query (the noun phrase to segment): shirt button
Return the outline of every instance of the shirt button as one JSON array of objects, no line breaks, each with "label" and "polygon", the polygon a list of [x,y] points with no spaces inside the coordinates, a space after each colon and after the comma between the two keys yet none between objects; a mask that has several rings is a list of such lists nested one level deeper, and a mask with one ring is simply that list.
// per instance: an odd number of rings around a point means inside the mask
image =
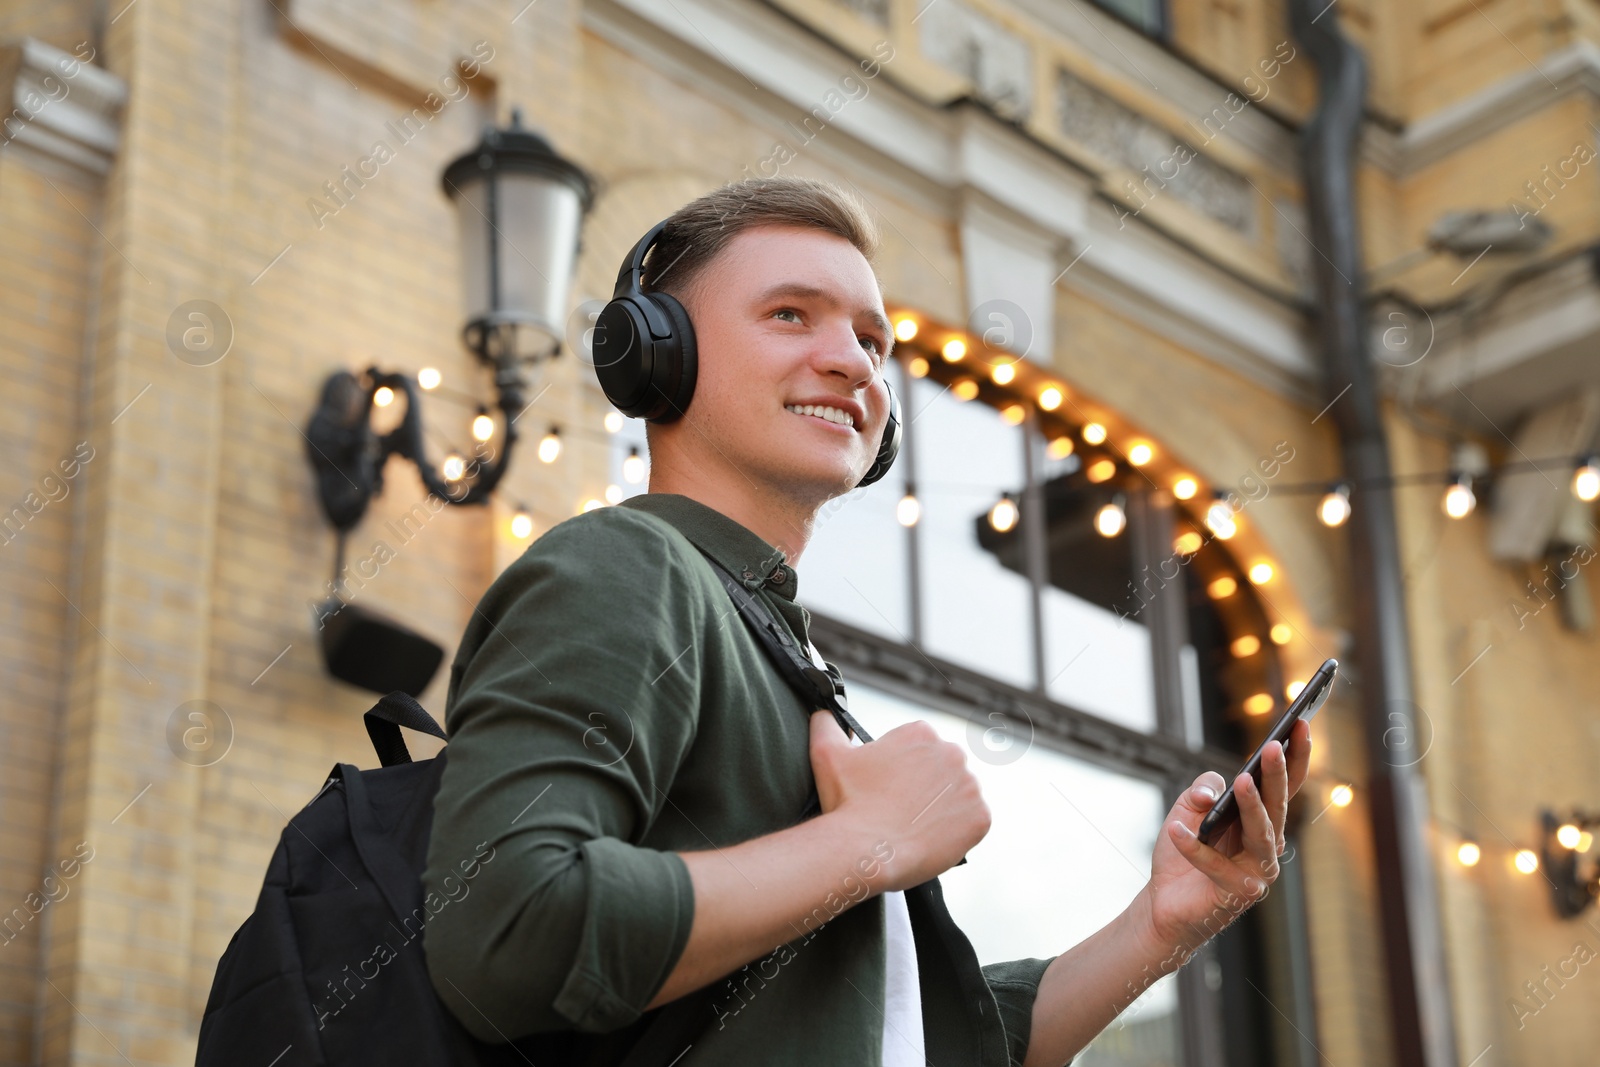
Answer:
[{"label": "shirt button", "polygon": [[745,569],[742,574],[745,579],[754,579],[755,575],[753,571],[749,569]]},{"label": "shirt button", "polygon": [[767,580],[775,585],[781,585],[786,581],[787,575],[784,567],[780,564],[772,573]]}]

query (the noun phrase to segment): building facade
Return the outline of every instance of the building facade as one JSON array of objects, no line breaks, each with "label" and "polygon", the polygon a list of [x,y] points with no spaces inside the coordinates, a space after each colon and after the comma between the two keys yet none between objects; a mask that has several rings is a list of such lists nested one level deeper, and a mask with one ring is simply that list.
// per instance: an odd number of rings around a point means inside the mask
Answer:
[{"label": "building facade", "polygon": [[[2,4],[0,369],[4,382],[0,767],[0,1063],[190,1063],[217,958],[251,908],[278,834],[337,762],[376,765],[359,717],[373,696],[328,676],[316,607],[330,596],[400,619],[449,653],[487,584],[540,533],[583,508],[641,491],[642,426],[616,422],[585,358],[585,330],[638,235],[687,200],[738,177],[783,173],[830,179],[862,196],[884,233],[877,267],[902,334],[894,373],[909,416],[905,454],[885,481],[835,501],[797,570],[821,650],[842,667],[869,728],[923,716],[969,746],[997,820],[945,893],[984,959],[1064,952],[1132,898],[1170,797],[1204,768],[1230,773],[1323,658],[1339,657],[1344,678],[1317,720],[1312,778],[1293,812],[1294,845],[1273,895],[1103,1033],[1082,1064],[1398,1064],[1367,780],[1376,746],[1357,708],[1351,601],[1364,571],[1317,508],[1343,474],[1321,351],[1300,139],[1318,104],[1317,69],[1279,0],[553,0],[414,5],[291,0],[233,7],[175,0]],[[1366,53],[1369,79],[1355,187],[1396,508],[1416,700],[1395,714],[1422,786],[1450,1041],[1461,1064],[1582,1063],[1600,1037],[1597,908],[1562,917],[1553,894],[1595,863],[1587,831],[1563,853],[1541,821],[1600,815],[1594,509],[1571,491],[1574,463],[1600,447],[1600,263],[1595,170],[1600,18],[1578,0],[1345,0],[1324,10]],[[486,508],[432,508],[416,470],[398,462],[340,558],[317,498],[305,431],[324,379],[335,370],[439,371],[423,410],[435,459],[462,443],[489,378],[461,346],[463,254],[440,171],[515,108],[598,181],[574,268],[565,353],[542,370],[508,477]],[[1440,496],[1466,475],[1478,506],[1452,519]],[[440,671],[420,699],[441,718],[446,679]],[[545,463],[536,445],[553,428],[564,446]]]}]

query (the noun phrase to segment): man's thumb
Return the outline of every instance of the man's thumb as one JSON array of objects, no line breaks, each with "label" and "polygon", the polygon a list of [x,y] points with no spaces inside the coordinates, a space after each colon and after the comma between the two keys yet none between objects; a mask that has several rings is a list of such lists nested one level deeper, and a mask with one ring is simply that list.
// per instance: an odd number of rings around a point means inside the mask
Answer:
[{"label": "man's thumb", "polygon": [[813,747],[819,746],[843,748],[850,748],[850,743],[845,733],[838,724],[832,712],[826,709],[822,709],[812,712],[810,723],[810,742]]}]

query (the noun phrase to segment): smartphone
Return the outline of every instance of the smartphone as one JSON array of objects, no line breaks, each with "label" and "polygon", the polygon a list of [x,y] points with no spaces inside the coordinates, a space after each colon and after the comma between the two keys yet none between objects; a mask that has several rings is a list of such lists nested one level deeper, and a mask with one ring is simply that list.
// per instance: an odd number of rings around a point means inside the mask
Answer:
[{"label": "smartphone", "polygon": [[1296,722],[1311,719],[1330,693],[1338,665],[1337,659],[1329,658],[1320,666],[1311,679],[1292,702],[1261,744],[1241,769],[1233,776],[1222,795],[1202,820],[1196,835],[1201,842],[1209,845],[1239,818],[1233,784],[1239,773],[1249,773],[1259,789],[1261,782],[1261,758],[1267,743],[1274,740],[1285,746]]}]

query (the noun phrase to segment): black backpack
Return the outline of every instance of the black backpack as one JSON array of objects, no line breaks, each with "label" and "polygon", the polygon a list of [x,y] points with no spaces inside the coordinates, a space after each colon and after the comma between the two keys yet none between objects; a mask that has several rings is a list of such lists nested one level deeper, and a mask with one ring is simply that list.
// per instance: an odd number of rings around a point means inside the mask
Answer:
[{"label": "black backpack", "polygon": [[[413,763],[399,728],[403,726],[446,740],[444,729],[411,696],[397,691],[379,700],[363,717],[382,768],[363,771],[351,764],[336,764],[318,794],[290,820],[272,857],[254,911],[235,933],[219,962],[200,1028],[196,1067],[236,1067],[241,1063],[283,1067],[397,1063],[501,1065],[531,1062],[520,1042],[492,1045],[474,1039],[444,1005],[432,987],[421,943],[427,913],[422,885],[436,794],[449,753]],[[830,709],[842,727],[870,741],[845,705],[842,677],[833,663],[819,668],[797,645],[789,631],[732,575],[707,555],[739,612],[784,677],[813,707]],[[618,1067],[669,1067],[713,1018],[714,983],[645,1014],[649,1021]],[[802,818],[821,810],[814,788]]]}]

